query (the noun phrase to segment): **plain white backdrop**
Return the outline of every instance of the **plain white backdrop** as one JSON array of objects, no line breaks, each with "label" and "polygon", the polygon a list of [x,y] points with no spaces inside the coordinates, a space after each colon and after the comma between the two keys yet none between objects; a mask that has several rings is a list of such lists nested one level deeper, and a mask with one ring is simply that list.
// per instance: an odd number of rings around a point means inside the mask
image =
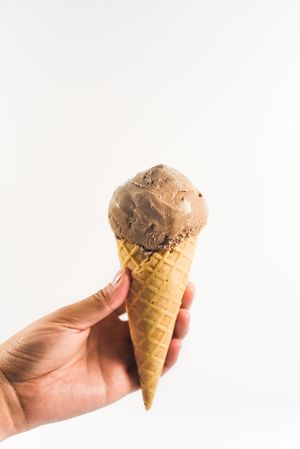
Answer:
[{"label": "plain white backdrop", "polygon": [[184,172],[205,195],[211,211],[208,224],[201,234],[191,276],[197,288],[197,297],[193,306],[191,328],[177,365],[160,383],[152,412],[144,412],[140,393],[136,393],[109,407],[75,419],[42,427],[10,439],[2,444],[3,449],[39,449],[96,447],[142,449],[156,448],[253,449],[298,449],[300,445],[300,338],[299,235],[300,99],[299,26],[300,6],[297,0],[222,1],[132,0],[0,1],[0,196],[1,208],[0,231],[0,341],[4,340],[33,320],[63,305],[85,297],[110,281],[118,267],[117,250],[107,219],[107,205],[115,187],[139,171],[161,162]]}]

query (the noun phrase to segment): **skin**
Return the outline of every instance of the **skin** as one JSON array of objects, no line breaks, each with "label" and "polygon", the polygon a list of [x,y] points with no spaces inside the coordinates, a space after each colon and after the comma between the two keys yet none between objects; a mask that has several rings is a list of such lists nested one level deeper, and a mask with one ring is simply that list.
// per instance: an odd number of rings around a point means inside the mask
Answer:
[{"label": "skin", "polygon": [[[0,440],[19,432],[44,424],[69,418],[106,406],[139,389],[136,367],[129,333],[128,322],[120,320],[119,316],[125,312],[124,305],[130,285],[130,273],[122,269],[113,282],[103,289],[86,299],[62,308],[33,323],[0,346]],[[178,357],[182,341],[188,330],[190,317],[188,312],[194,296],[194,287],[189,283],[182,299],[182,305],[177,318],[173,336],[165,363],[164,373],[174,365]]]}]

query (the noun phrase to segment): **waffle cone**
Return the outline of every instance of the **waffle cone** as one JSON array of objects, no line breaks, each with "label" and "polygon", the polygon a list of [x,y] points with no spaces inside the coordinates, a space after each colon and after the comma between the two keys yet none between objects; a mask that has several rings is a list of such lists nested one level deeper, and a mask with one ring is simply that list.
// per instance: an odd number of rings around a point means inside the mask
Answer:
[{"label": "waffle cone", "polygon": [[151,408],[158,382],[162,372],[172,336],[178,312],[181,304],[183,293],[187,284],[189,272],[196,244],[196,237],[189,237],[172,249],[148,254],[143,251],[140,246],[117,239],[118,251],[121,265],[131,271],[132,280],[128,297],[126,303],[130,333],[133,345],[144,402],[147,411]]}]

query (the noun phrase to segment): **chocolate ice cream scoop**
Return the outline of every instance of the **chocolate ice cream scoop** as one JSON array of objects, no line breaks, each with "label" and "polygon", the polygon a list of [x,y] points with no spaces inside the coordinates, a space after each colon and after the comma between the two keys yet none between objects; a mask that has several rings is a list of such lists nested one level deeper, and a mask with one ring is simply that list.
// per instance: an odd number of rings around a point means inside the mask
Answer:
[{"label": "chocolate ice cream scoop", "polygon": [[122,239],[130,243],[137,244],[147,251],[159,251],[172,248],[191,235],[196,235],[207,222],[208,210],[202,195],[187,178],[176,170],[163,165],[158,165],[140,173],[133,178],[117,188],[112,197],[109,207],[109,220],[112,228],[117,238]]}]

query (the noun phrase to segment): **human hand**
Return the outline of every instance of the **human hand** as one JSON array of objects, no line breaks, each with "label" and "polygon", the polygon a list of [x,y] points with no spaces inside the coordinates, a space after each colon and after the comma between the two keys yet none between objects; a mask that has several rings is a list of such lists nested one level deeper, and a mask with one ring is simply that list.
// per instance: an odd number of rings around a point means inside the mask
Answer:
[{"label": "human hand", "polygon": [[[47,423],[62,420],[100,408],[117,400],[139,388],[137,372],[129,331],[128,322],[120,320],[119,316],[125,312],[124,303],[129,291],[130,276],[128,271],[121,270],[113,282],[95,294],[86,299],[62,308],[39,320],[30,325],[0,346],[0,410],[1,408],[1,391],[6,399],[6,420],[9,424],[10,430],[2,430],[3,437]],[[187,333],[189,320],[189,309],[194,295],[193,285],[189,284],[185,290],[165,364],[164,373],[176,362],[181,346],[181,341]]]}]

